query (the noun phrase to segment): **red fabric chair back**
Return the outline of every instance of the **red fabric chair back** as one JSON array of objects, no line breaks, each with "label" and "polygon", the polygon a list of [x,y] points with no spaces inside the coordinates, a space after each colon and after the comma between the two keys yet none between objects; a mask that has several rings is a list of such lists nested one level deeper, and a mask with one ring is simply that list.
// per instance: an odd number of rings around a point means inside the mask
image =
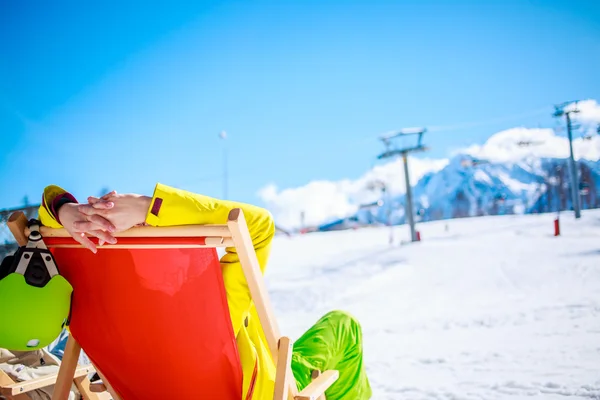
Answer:
[{"label": "red fabric chair back", "polygon": [[[76,243],[71,238],[44,238],[55,257],[61,273],[74,287],[70,331],[90,359],[104,375],[116,392],[125,400],[203,399],[240,400],[242,395],[242,373],[235,339],[233,331],[218,257],[215,248],[119,249],[101,249],[95,254],[84,248],[52,248],[58,244]],[[148,243],[181,244],[203,244],[204,238],[119,238],[119,244],[139,245]]]}]

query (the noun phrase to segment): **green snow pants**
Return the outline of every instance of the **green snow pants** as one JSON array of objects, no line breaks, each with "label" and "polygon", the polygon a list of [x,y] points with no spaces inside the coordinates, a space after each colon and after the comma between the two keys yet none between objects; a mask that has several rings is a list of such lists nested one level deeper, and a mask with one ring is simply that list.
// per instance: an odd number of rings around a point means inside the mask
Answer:
[{"label": "green snow pants", "polygon": [[311,382],[311,375],[313,370],[339,370],[339,378],[325,393],[328,400],[366,400],[371,398],[372,393],[363,362],[362,334],[360,325],[354,317],[342,311],[333,311],[324,316],[294,343],[292,358],[292,370],[298,384],[298,389],[301,390]]}]

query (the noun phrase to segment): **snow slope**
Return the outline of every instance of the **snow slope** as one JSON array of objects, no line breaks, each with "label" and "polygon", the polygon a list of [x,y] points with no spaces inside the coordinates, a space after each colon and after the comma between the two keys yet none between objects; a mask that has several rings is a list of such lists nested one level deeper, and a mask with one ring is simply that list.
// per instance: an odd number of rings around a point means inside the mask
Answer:
[{"label": "snow slope", "polygon": [[[276,238],[267,274],[267,282],[283,332],[295,339],[324,313],[333,309],[348,310],[363,324],[366,363],[376,399],[565,399],[600,399],[600,211],[585,211],[581,220],[575,221],[569,212],[561,217],[563,236],[552,237],[553,215],[539,215],[486,217],[433,222],[419,225],[424,241],[414,244],[388,246],[388,228],[374,228]],[[395,243],[408,238],[407,227],[393,227]]]}]

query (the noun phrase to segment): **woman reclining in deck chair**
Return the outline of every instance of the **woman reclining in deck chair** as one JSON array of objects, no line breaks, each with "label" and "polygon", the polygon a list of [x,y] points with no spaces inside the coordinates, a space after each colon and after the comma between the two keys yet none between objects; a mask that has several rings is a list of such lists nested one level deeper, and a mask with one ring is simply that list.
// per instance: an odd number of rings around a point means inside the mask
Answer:
[{"label": "woman reclining in deck chair", "polygon": [[[73,196],[58,186],[48,186],[44,192],[39,217],[43,225],[55,228],[63,227],[84,246],[95,252],[97,248],[84,234],[92,235],[99,238],[99,244],[117,242],[111,233],[126,230],[137,225],[163,226],[193,224],[217,224],[227,220],[229,210],[241,207],[247,220],[248,227],[261,269],[264,274],[275,229],[273,219],[267,210],[251,205],[230,201],[220,200],[157,184],[152,197],[134,194],[119,194],[112,192],[100,198],[88,197],[88,204],[79,204]],[[345,312],[333,311],[324,316],[293,344],[292,369],[300,390],[310,383],[312,370],[339,370],[339,379],[326,391],[327,399],[365,400],[371,398],[371,390],[363,362],[361,329],[357,320]],[[251,306],[250,293],[245,280],[238,256],[234,250],[227,248],[226,253],[220,260],[229,307],[243,372],[243,399],[272,399],[274,390],[275,368],[255,307]]]}]

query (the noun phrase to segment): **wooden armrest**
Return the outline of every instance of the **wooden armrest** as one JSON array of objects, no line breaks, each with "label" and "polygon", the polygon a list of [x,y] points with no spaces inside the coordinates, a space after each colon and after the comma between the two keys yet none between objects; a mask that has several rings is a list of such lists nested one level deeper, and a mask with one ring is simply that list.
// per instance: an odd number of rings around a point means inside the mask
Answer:
[{"label": "wooden armrest", "polygon": [[299,393],[295,398],[297,400],[316,400],[319,396],[323,395],[328,388],[337,380],[339,376],[339,372],[336,370],[327,370],[321,374],[318,378],[314,380]]},{"label": "wooden armrest", "polygon": [[[26,393],[36,389],[42,388],[56,383],[58,375],[58,373],[53,374],[38,378],[16,383],[2,387],[0,387],[0,394],[7,396],[15,396],[19,394]],[[84,376],[95,371],[92,366],[86,366],[82,367],[77,367],[74,378]]]}]

